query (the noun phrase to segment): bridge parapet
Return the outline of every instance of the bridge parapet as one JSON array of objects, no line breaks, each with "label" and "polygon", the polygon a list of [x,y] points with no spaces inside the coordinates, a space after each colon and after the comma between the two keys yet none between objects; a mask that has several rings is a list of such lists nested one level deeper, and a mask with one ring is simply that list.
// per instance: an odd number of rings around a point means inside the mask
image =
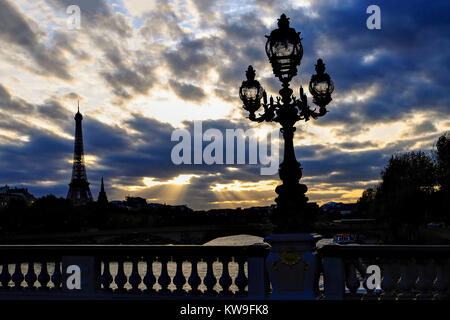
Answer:
[{"label": "bridge parapet", "polygon": [[450,263],[450,246],[446,245],[327,245],[318,250],[322,258],[324,285],[324,298],[331,300],[355,299],[376,300],[449,299],[450,295],[449,289]]},{"label": "bridge parapet", "polygon": [[[258,245],[244,246],[157,245],[0,245],[0,299],[195,299],[257,299],[274,298],[270,293],[270,287],[279,286],[276,282],[287,275],[281,274],[270,279],[276,283],[269,283],[266,258],[271,250],[270,245],[263,243]],[[280,263],[275,265],[281,270],[281,262],[292,268],[299,263],[305,271],[312,267],[321,275],[322,281],[315,277],[313,281],[300,281],[317,293],[317,299],[334,300],[354,299],[381,300],[450,299],[450,246],[422,245],[418,246],[400,245],[327,245],[317,250],[320,263],[308,265],[302,254],[297,258],[295,250],[280,252]]]},{"label": "bridge parapet", "polygon": [[155,298],[172,299],[205,298],[260,299],[267,296],[268,286],[265,275],[264,261],[270,250],[268,243],[247,246],[158,245],[10,245],[0,246],[0,299],[72,299],[76,298],[111,299],[148,299]]}]

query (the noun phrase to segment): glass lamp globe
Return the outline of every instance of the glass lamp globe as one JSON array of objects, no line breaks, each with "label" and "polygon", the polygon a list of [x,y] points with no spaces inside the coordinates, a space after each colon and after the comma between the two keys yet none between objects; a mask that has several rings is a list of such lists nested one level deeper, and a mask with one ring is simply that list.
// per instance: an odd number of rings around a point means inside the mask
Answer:
[{"label": "glass lamp globe", "polygon": [[256,72],[250,64],[246,73],[247,80],[243,81],[241,86],[239,92],[240,97],[244,105],[244,109],[252,113],[256,112],[260,107],[261,103],[261,99],[263,96],[264,90],[260,84],[255,78]]},{"label": "glass lamp globe", "polygon": [[274,74],[279,78],[281,82],[289,82],[297,73],[297,68],[300,64],[303,54],[303,50],[300,37],[300,33],[295,31],[295,29],[289,27],[289,19],[283,13],[278,21],[278,29],[273,30],[269,36],[266,36],[268,39],[266,43],[266,53],[272,66]]}]

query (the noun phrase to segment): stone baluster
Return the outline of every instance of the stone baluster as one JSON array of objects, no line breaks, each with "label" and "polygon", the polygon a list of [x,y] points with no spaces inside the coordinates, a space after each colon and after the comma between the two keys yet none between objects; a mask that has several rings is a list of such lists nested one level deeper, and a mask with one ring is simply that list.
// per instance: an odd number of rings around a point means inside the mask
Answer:
[{"label": "stone baluster", "polygon": [[381,283],[381,273],[379,278],[376,276],[374,268],[370,268],[369,266],[374,265],[378,266],[378,264],[372,263],[372,260],[366,259],[361,259],[362,263],[361,270],[365,272],[362,274],[363,278],[362,287],[365,289],[366,293],[362,295],[361,299],[364,300],[376,300],[379,298],[378,297],[375,290],[377,281]]},{"label": "stone baluster", "polygon": [[37,276],[34,269],[34,264],[33,262],[29,262],[28,264],[28,268],[27,272],[25,276],[25,280],[27,284],[27,288],[30,290],[34,290],[35,288],[34,283],[36,282],[37,278]]},{"label": "stone baluster", "polygon": [[125,285],[127,282],[127,277],[124,271],[124,265],[125,261],[122,259],[120,259],[117,261],[118,265],[118,270],[116,275],[114,278],[114,282],[116,283],[118,292],[126,292]]},{"label": "stone baluster", "polygon": [[183,258],[181,257],[176,257],[175,259],[176,267],[176,271],[175,275],[173,279],[173,282],[176,288],[175,291],[176,294],[181,295],[185,294],[186,292],[183,288],[183,287],[186,283],[186,279],[183,273],[182,267],[183,263]]},{"label": "stone baluster", "polygon": [[219,283],[222,288],[222,292],[221,293],[222,295],[226,295],[228,296],[232,294],[232,293],[229,288],[232,284],[232,279],[229,273],[229,262],[231,261],[231,257],[229,256],[221,256],[220,259],[222,263],[222,274],[219,280]]},{"label": "stone baluster", "polygon": [[137,258],[133,258],[132,263],[132,271],[129,278],[129,282],[132,287],[132,292],[136,292],[134,293],[140,292],[139,285],[141,284],[142,280],[141,276],[140,276],[138,267],[139,259]]},{"label": "stone baluster", "polygon": [[241,257],[237,257],[239,258],[236,258],[236,262],[238,265],[238,273],[235,279],[235,284],[238,288],[238,290],[235,294],[242,295],[246,295],[246,293],[245,289],[248,284],[248,279],[245,273],[245,265],[246,259]]},{"label": "stone baluster", "polygon": [[9,283],[11,279],[11,276],[9,272],[8,265],[9,264],[5,263],[2,266],[2,271],[0,274],[0,282],[2,285],[2,290],[7,290],[11,287],[9,287]]},{"label": "stone baluster", "polygon": [[436,271],[433,265],[431,260],[420,260],[418,263],[418,278],[416,282],[416,285],[419,292],[417,296],[418,299],[431,299],[433,295],[432,294],[433,284],[436,277]]},{"label": "stone baluster", "polygon": [[21,268],[21,264],[20,262],[15,264],[15,269],[13,275],[12,273],[12,278],[11,278],[15,285],[14,288],[17,289],[22,289],[21,284],[23,282],[24,278]]},{"label": "stone baluster", "polygon": [[413,291],[415,284],[417,276],[415,260],[411,259],[407,260],[403,260],[400,265],[400,278],[397,285],[400,292],[398,296],[398,300],[407,300],[411,299],[413,295]]},{"label": "stone baluster", "polygon": [[349,291],[348,298],[351,299],[357,299],[357,291],[360,286],[360,282],[357,275],[355,264],[356,262],[353,260],[349,260],[345,262],[345,284]]},{"label": "stone baluster", "polygon": [[369,288],[366,279],[367,281],[367,276],[365,279],[364,277],[363,285],[362,283],[364,290],[365,288],[366,292],[361,298],[363,300],[376,300],[377,298],[376,294],[375,293],[375,289],[371,288],[371,287]]},{"label": "stone baluster", "polygon": [[387,259],[383,259],[382,262],[382,276],[381,287],[383,291],[381,295],[381,299],[384,300],[393,300],[396,298],[395,293],[396,284],[397,280],[395,274],[395,270],[394,261]]},{"label": "stone baluster", "polygon": [[435,292],[433,299],[438,300],[442,300],[448,298],[447,292],[449,287],[449,278],[448,274],[449,260],[447,259],[435,259],[436,267],[436,278],[433,284],[433,288]]},{"label": "stone baluster", "polygon": [[108,260],[104,260],[103,263],[104,268],[103,273],[101,277],[100,281],[103,286],[103,289],[107,291],[112,291],[111,287],[110,287],[113,281],[113,279],[112,275],[110,271],[110,261]]},{"label": "stone baluster", "polygon": [[51,277],[51,281],[53,282],[54,286],[53,290],[54,289],[61,289],[62,279],[61,266],[61,262],[59,261],[57,261],[55,262],[54,271]]},{"label": "stone baluster", "polygon": [[47,290],[49,289],[48,284],[50,281],[50,276],[48,272],[47,263],[48,262],[42,262],[41,265],[41,270],[38,277],[38,280],[41,286],[40,289],[43,290]]},{"label": "stone baluster", "polygon": [[201,279],[198,273],[198,260],[196,259],[191,261],[191,273],[188,280],[188,283],[191,287],[191,291],[188,293],[193,294],[199,294],[201,293],[199,289],[198,288],[201,283]]},{"label": "stone baluster", "polygon": [[146,287],[145,292],[148,293],[154,293],[156,292],[154,288],[153,287],[156,282],[156,278],[153,272],[153,257],[151,257],[146,259],[146,273],[143,279],[143,283],[144,283]]},{"label": "stone baluster", "polygon": [[[264,257],[249,256],[247,259],[248,277],[248,297],[252,299],[264,299],[268,294],[268,286],[267,281],[270,281],[270,278],[266,272],[266,262]],[[310,266],[305,264],[304,268],[308,268]]]},{"label": "stone baluster", "polygon": [[207,271],[205,277],[203,281],[207,289],[204,293],[211,295],[216,295],[217,293],[214,289],[215,284],[216,286],[217,280],[213,271],[213,263],[214,263],[216,259],[214,258],[209,257],[205,259],[207,264]]},{"label": "stone baluster", "polygon": [[158,282],[161,287],[161,288],[158,293],[162,293],[165,294],[170,293],[170,291],[168,287],[171,283],[171,279],[168,273],[167,264],[169,260],[169,257],[160,257],[161,267],[161,273],[158,279]]},{"label": "stone baluster", "polygon": [[345,296],[345,265],[342,258],[338,257],[324,257],[322,260],[323,271],[324,285],[324,292],[326,300],[343,300]]},{"label": "stone baluster", "polygon": [[[265,292],[265,298],[266,298],[270,297],[272,290],[272,288],[269,275],[267,270],[265,267],[264,274]],[[317,282],[317,288],[319,284]]]}]

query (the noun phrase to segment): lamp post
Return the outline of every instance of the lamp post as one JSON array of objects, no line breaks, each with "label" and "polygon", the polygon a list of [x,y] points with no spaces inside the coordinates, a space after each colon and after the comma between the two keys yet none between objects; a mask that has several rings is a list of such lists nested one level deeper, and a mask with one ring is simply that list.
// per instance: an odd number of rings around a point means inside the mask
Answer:
[{"label": "lamp post", "polygon": [[[297,72],[297,68],[301,62],[303,51],[299,32],[289,26],[289,19],[283,13],[278,21],[278,29],[274,30],[267,37],[266,52],[272,67],[274,75],[281,81],[282,87],[279,93],[281,97],[270,97],[269,102],[263,88],[255,78],[256,73],[252,66],[248,67],[246,74],[247,80],[243,81],[239,93],[245,110],[249,112],[249,119],[256,122],[271,121],[280,123],[284,141],[284,157],[279,169],[279,175],[282,182],[275,190],[278,196],[275,200],[278,206],[271,220],[276,224],[275,233],[263,239],[271,245],[271,252],[266,259],[266,270],[272,286],[271,299],[316,299],[319,277],[319,261],[316,250],[316,243],[320,236],[315,234],[303,233],[309,231],[310,214],[307,204],[308,199],[305,195],[307,188],[305,184],[298,183],[302,176],[302,169],[295,156],[293,141],[295,125],[298,121],[306,121],[324,116],[327,112],[326,107],[332,100],[331,95],[334,89],[333,83],[325,70],[325,64],[319,58],[315,67],[316,73],[311,78],[309,85],[309,90],[313,97],[313,103],[319,107],[317,111],[309,107],[306,95],[300,86],[298,98],[293,95],[293,91],[288,85]],[[263,113],[256,114],[262,105]]]},{"label": "lamp post", "polygon": [[[324,116],[327,112],[326,107],[332,99],[331,97],[334,87],[329,75],[325,71],[325,64],[319,58],[315,67],[316,73],[311,78],[309,85],[309,90],[313,97],[313,103],[319,107],[318,111],[309,107],[306,95],[300,86],[298,98],[294,96],[289,84],[293,77],[297,75],[297,68],[300,64],[303,54],[303,49],[299,32],[289,26],[289,19],[283,13],[278,21],[278,29],[273,30],[267,38],[266,52],[272,67],[274,75],[281,81],[282,88],[279,92],[281,97],[276,97],[275,102],[272,96],[268,101],[266,93],[260,84],[255,78],[255,71],[251,65],[247,69],[246,76],[247,80],[243,81],[239,91],[240,97],[243,102],[243,108],[249,112],[249,120],[257,122],[276,122],[280,123],[284,141],[284,157],[279,169],[279,174],[282,184],[276,187],[276,192],[278,196],[275,200],[277,204],[277,209],[273,217],[273,221],[277,227],[275,232],[283,233],[307,231],[309,220],[307,206],[308,199],[305,195],[307,186],[298,182],[302,176],[302,168],[295,156],[293,141],[296,121],[306,121]],[[257,115],[256,112],[262,107],[264,112]]]}]

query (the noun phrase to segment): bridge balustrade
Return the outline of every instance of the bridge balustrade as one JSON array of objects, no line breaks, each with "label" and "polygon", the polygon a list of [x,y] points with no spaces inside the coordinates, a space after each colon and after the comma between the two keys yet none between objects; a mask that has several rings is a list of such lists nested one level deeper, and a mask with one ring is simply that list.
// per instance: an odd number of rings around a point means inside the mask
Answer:
[{"label": "bridge balustrade", "polygon": [[[0,245],[0,299],[192,299],[270,299],[270,287],[277,284],[269,284],[265,260],[271,249],[268,243],[248,246],[155,245]],[[450,299],[450,246],[422,245],[327,245],[318,249],[320,263],[321,283],[314,283],[318,299],[333,300],[375,300]],[[81,276],[77,280],[77,271]]]},{"label": "bridge balustrade", "polygon": [[149,299],[153,298],[172,299],[186,299],[190,298],[213,299],[221,298],[232,299],[261,299],[267,296],[268,288],[264,267],[264,261],[270,250],[270,246],[265,244],[246,246],[159,245],[0,245],[0,299],[47,299],[72,299],[76,298],[113,299]]},{"label": "bridge balustrade", "polygon": [[450,299],[449,287],[450,263],[450,246],[442,245],[328,245],[317,250],[322,257],[324,290],[323,298],[329,300],[350,300],[354,299],[373,300]]}]

